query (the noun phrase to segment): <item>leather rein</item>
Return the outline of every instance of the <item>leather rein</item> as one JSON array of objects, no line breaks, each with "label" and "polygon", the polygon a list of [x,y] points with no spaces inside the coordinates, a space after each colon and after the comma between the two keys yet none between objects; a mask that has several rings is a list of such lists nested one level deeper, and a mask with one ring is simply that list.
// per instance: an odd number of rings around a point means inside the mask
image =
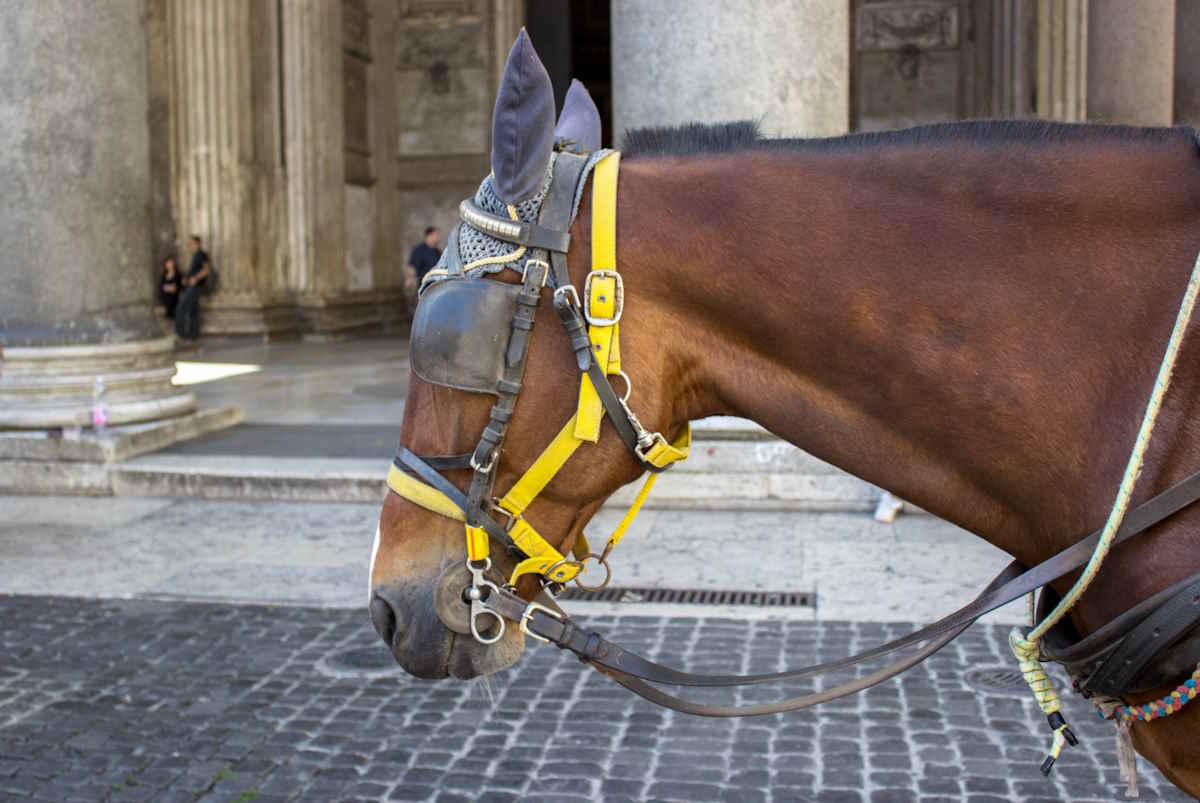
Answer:
[{"label": "leather rein", "polygon": [[[507,622],[516,622],[525,634],[568,651],[637,695],[672,710],[709,717],[756,716],[798,710],[862,691],[891,678],[937,652],[985,614],[1084,567],[1102,535],[1100,530],[1028,570],[1013,562],[965,607],[919,630],[848,658],[775,673],[747,675],[707,675],[679,671],[642,657],[577,624],[554,602],[553,596],[568,580],[577,578],[587,560],[595,559],[607,569],[607,556],[641,504],[655,475],[688,454],[686,436],[671,442],[642,426],[627,404],[629,385],[603,338],[610,337],[614,353],[623,289],[614,264],[597,266],[597,246],[582,300],[569,275],[567,261],[574,204],[593,165],[613,158],[611,184],[601,193],[600,168],[593,189],[594,214],[615,213],[616,153],[602,152],[589,158],[558,152],[550,186],[537,223],[522,223],[486,213],[467,200],[460,208],[461,223],[528,250],[503,370],[488,424],[472,453],[421,457],[401,445],[388,476],[388,487],[416,504],[465,523],[471,584],[462,593],[470,608],[470,633],[483,644],[501,639]],[[606,414],[624,443],[650,476],[648,484],[600,556],[576,545],[571,561],[546,542],[523,518],[523,510],[577,447],[586,414],[584,399],[588,385],[594,390],[594,431],[598,437],[599,416]],[[494,501],[492,494],[501,447],[520,391],[536,308],[547,283],[553,290],[553,305],[568,336],[582,377],[579,412],[504,498]],[[1200,574],[1138,605],[1107,629],[1101,650],[1088,656],[1106,691],[1119,694],[1163,652],[1200,622]],[[665,692],[649,684],[701,687],[734,687],[803,679],[847,670],[908,648],[913,652],[855,680],[822,691],[776,702],[735,707],[700,704]],[[1129,512],[1116,534],[1113,546],[1135,537],[1200,499],[1199,471]],[[490,543],[497,544],[520,562],[508,583],[490,580]],[[457,226],[446,245],[453,263],[433,281],[473,280],[457,261]],[[531,603],[515,592],[515,579],[524,573],[540,577],[544,588]],[[443,475],[443,471],[471,469],[473,480],[465,493]],[[608,315],[596,311],[598,294],[591,292],[594,279],[607,282]],[[593,240],[615,239],[611,221],[593,227]],[[608,377],[619,374],[626,380],[626,397],[618,396]],[[1047,650],[1045,658],[1056,659],[1055,650]],[[508,517],[502,524],[492,514]]]}]

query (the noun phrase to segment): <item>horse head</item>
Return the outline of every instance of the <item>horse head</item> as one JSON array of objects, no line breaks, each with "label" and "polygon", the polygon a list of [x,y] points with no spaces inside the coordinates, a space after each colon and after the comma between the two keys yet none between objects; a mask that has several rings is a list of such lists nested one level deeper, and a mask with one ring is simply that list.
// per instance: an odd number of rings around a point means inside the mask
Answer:
[{"label": "horse head", "polygon": [[[401,450],[391,473],[372,556],[368,607],[375,627],[404,668],[418,677],[475,677],[515,663],[525,642],[520,628],[493,615],[472,616],[470,593],[507,585],[529,600],[547,583],[563,583],[580,573],[586,553],[580,546],[583,527],[608,496],[646,470],[645,461],[629,449],[612,423],[613,414],[636,422],[647,449],[674,455],[653,424],[677,438],[687,422],[674,420],[660,380],[667,372],[664,353],[654,335],[656,312],[648,303],[629,301],[639,315],[638,332],[621,343],[623,367],[617,352],[615,320],[605,331],[613,339],[612,354],[603,354],[607,374],[583,379],[585,361],[597,360],[583,319],[601,321],[600,308],[579,303],[593,291],[610,319],[621,316],[620,279],[608,274],[589,284],[590,178],[607,152],[600,151],[600,118],[585,88],[574,81],[556,126],[551,81],[523,30],[509,55],[495,105],[491,173],[460,211],[463,219],[451,233],[443,261],[426,280],[414,320],[411,376],[400,436]],[[529,472],[548,445],[560,452],[585,446],[575,458]],[[642,419],[625,415],[624,401],[614,408],[611,380],[623,396],[638,382],[634,399]],[[605,385],[607,403],[598,399],[592,381]]]}]

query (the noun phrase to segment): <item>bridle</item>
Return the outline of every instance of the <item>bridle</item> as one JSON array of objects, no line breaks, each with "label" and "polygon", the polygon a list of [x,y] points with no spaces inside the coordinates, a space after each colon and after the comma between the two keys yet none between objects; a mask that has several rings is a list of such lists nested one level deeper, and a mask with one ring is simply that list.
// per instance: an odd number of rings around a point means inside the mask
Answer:
[{"label": "bridle", "polygon": [[[620,368],[618,329],[623,309],[623,284],[615,263],[616,183],[620,153],[601,151],[587,156],[556,152],[548,191],[536,223],[490,214],[469,200],[460,204],[460,221],[447,242],[447,263],[426,280],[414,320],[411,359],[416,375],[441,386],[498,396],[476,448],[470,453],[421,457],[401,445],[387,476],[389,488],[420,507],[464,523],[470,581],[462,596],[470,605],[470,633],[484,645],[503,637],[506,621],[518,622],[522,633],[566,650],[640,696],[676,711],[718,717],[761,715],[797,710],[852,694],[887,680],[937,652],[983,615],[1094,562],[1097,554],[1144,532],[1200,498],[1200,471],[1030,570],[1012,562],[975,600],[947,617],[906,636],[845,659],[782,672],[757,675],[702,675],[677,671],[644,658],[578,626],[552,599],[563,584],[578,577],[589,560],[604,566],[609,581],[608,557],[643,504],[658,473],[687,456],[691,436],[687,428],[673,441],[646,429],[628,406],[632,386]],[[1200,623],[1200,575],[1195,575],[1132,608],[1093,637],[1060,639],[1041,657],[1063,656],[1083,692],[1113,696],[1160,679],[1162,666],[1195,666],[1200,658],[1200,636],[1189,636]],[[523,512],[583,442],[597,442],[604,414],[649,476],[630,508],[599,554],[592,552],[581,533],[567,559],[524,518]],[[552,288],[553,305],[570,341],[581,379],[577,411],[531,466],[501,498],[493,498],[497,464],[522,383],[535,312],[545,286]],[[920,644],[911,654],[857,679],[827,690],[773,703],[734,707],[699,704],[665,693],[650,683],[704,687],[733,687],[793,680],[842,671]],[[463,225],[517,246],[523,259],[520,286],[483,280],[460,261],[457,240]],[[566,258],[575,206],[589,172],[593,174],[592,268],[580,294],[570,280]],[[508,581],[499,585],[487,577],[493,543],[518,560]],[[1042,768],[1047,774],[1062,745],[1076,739],[1057,710],[1044,707],[1057,744]],[[544,589],[531,603],[516,593],[515,583],[526,574],[540,578]],[[470,488],[465,494],[441,474],[445,470],[471,469]],[[609,377],[623,376],[627,392],[618,397]],[[479,623],[487,617],[492,632]]]},{"label": "bridle", "polygon": [[[480,643],[493,643],[503,636],[506,620],[487,604],[501,589],[485,576],[491,567],[490,546],[496,543],[518,561],[506,584],[512,588],[524,575],[535,575],[552,588],[578,578],[589,560],[605,568],[604,587],[611,575],[607,559],[641,508],[657,474],[689,454],[690,427],[673,441],[646,429],[628,405],[633,386],[619,364],[619,327],[624,305],[624,287],[615,262],[616,186],[620,154],[609,150],[586,156],[560,151],[554,156],[549,188],[536,222],[520,222],[511,206],[509,220],[490,214],[468,199],[460,204],[460,222],[448,239],[445,264],[423,282],[412,334],[412,370],[426,380],[445,387],[497,395],[486,426],[472,453],[420,457],[401,445],[388,475],[389,488],[418,505],[464,523],[471,583],[464,594],[470,603],[470,631]],[[643,488],[600,553],[593,553],[582,534],[575,541],[572,560],[553,547],[523,515],[527,508],[581,444],[599,441],[601,419],[606,415],[635,459],[649,474]],[[571,344],[581,376],[576,413],[528,469],[501,498],[492,496],[501,450],[522,385],[535,314],[546,286],[552,289],[553,304]],[[462,225],[523,248],[520,286],[471,277],[472,265],[462,265],[457,242]],[[571,281],[566,260],[576,202],[588,174],[593,174],[593,265],[580,293]],[[442,475],[443,470],[471,469],[473,478],[466,494]],[[609,376],[620,376],[626,385],[623,397],[615,392]],[[485,633],[480,620],[490,618],[493,632]],[[507,337],[498,337],[507,316]],[[518,619],[525,631],[528,615]]]}]

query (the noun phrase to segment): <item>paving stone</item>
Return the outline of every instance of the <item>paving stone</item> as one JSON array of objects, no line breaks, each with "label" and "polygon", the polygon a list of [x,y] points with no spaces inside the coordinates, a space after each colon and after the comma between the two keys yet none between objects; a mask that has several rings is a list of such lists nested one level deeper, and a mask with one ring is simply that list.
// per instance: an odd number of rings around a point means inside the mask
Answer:
[{"label": "paving stone", "polygon": [[[323,668],[335,652],[377,646],[378,638],[361,612],[261,606],[0,596],[0,799],[65,802],[102,800],[233,801],[257,793],[256,803],[290,800],[549,801],[701,800],[728,803],[779,801],[867,801],[871,803],[1021,800],[1110,800],[1120,795],[1110,727],[1097,721],[1084,702],[1068,694],[1063,703],[1082,745],[1065,753],[1051,780],[1036,774],[1045,746],[1043,718],[1024,697],[978,696],[961,681],[967,668],[1007,661],[1006,628],[981,625],[894,684],[815,710],[737,722],[688,717],[655,709],[556,652],[530,648],[517,666],[490,679],[491,699],[456,681],[422,682],[397,671],[381,676],[331,676]],[[672,619],[601,617],[587,623],[617,640],[692,672],[751,666],[761,670],[841,655],[908,631],[898,624],[786,622],[745,623],[695,618]],[[1183,800],[1146,761],[1139,766],[1143,801]],[[743,695],[744,702],[776,699],[790,688],[761,689]],[[696,689],[697,699],[727,700],[716,690]],[[86,672],[65,656],[87,655]],[[702,633],[710,645],[703,651],[690,649]],[[797,694],[820,686],[795,682]]]}]

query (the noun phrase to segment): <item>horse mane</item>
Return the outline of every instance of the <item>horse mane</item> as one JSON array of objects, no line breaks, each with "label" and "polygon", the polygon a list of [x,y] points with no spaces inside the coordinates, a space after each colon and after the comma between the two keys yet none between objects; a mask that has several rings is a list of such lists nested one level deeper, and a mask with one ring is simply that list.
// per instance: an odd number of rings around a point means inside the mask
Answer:
[{"label": "horse mane", "polygon": [[763,149],[810,150],[825,151],[945,143],[972,143],[1029,145],[1071,143],[1165,143],[1186,137],[1200,148],[1196,133],[1191,127],[1144,127],[1104,124],[1084,124],[1039,120],[970,120],[961,122],[939,123],[898,130],[857,133],[836,137],[814,138],[763,138],[757,121],[740,121],[709,124],[689,123],[677,126],[647,127],[628,130],[624,135],[620,149],[625,158],[665,156],[686,156]]}]

